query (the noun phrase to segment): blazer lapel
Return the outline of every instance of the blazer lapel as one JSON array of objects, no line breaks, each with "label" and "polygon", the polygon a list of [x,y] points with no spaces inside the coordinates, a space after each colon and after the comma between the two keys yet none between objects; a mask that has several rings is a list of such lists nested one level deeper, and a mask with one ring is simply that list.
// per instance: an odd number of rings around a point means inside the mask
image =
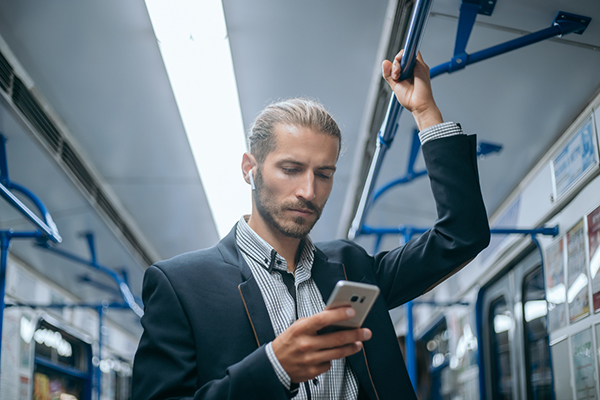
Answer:
[{"label": "blazer lapel", "polygon": [[273,329],[260,289],[250,269],[236,244],[235,233],[237,227],[237,223],[227,236],[221,240],[218,245],[221,253],[225,262],[239,267],[242,281],[238,287],[243,302],[256,339],[259,347],[275,339],[275,335]]},{"label": "blazer lapel", "polygon": [[[343,264],[328,261],[324,253],[317,249],[312,270],[312,276],[320,292],[325,303],[326,303],[336,284],[340,280],[347,280],[345,268]],[[366,357],[364,347],[363,350],[348,357],[347,358],[361,385],[368,394],[371,399],[378,399],[374,389],[369,369],[366,362]]]},{"label": "blazer lapel", "polygon": [[311,275],[317,286],[322,296],[324,302],[326,303],[336,284],[340,280],[346,280],[346,276],[343,264],[337,263],[329,262],[325,254],[321,250],[317,249],[315,253],[315,257],[311,271]]},{"label": "blazer lapel", "polygon": [[250,278],[243,282],[238,286],[247,312],[248,317],[253,328],[257,343],[259,347],[275,339],[275,335],[273,329],[259,286],[252,275]]}]

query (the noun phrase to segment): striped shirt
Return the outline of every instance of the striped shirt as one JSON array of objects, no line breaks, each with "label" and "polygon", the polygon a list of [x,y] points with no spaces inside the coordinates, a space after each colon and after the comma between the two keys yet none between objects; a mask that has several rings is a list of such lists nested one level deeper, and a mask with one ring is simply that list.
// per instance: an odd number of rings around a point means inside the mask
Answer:
[{"label": "striped shirt", "polygon": [[[309,317],[324,310],[325,306],[321,295],[311,275],[314,260],[315,246],[307,235],[300,243],[301,254],[296,266],[295,274],[288,273],[286,260],[276,252],[273,248],[248,226],[245,217],[242,217],[237,225],[236,234],[236,243],[249,267],[259,287],[265,304],[276,336],[285,331],[296,319],[296,306],[298,318]],[[332,360],[330,370],[312,380],[300,385],[296,399],[328,399],[353,400],[358,398],[358,382],[346,359]],[[292,380],[276,358],[270,341],[266,346],[265,350],[281,383],[290,391]],[[296,303],[284,282],[281,274],[289,274],[295,277],[294,282],[296,290]],[[306,393],[310,389],[310,396]]]}]

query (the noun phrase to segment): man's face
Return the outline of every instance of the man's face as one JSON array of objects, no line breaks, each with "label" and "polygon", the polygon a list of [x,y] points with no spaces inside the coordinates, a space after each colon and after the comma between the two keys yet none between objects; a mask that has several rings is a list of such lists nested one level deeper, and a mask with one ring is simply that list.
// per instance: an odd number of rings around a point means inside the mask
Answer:
[{"label": "man's face", "polygon": [[319,218],[331,191],[339,147],[338,138],[304,127],[279,125],[274,130],[276,141],[275,149],[268,154],[263,164],[256,168],[254,198],[256,210],[261,218],[276,232],[288,237],[301,238],[308,234]]}]

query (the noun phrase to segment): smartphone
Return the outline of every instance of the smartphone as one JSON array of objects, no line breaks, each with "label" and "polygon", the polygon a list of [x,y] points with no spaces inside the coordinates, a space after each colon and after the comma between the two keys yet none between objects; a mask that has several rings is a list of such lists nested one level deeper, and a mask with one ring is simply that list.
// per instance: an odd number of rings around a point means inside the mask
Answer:
[{"label": "smartphone", "polygon": [[380,290],[376,285],[341,280],[338,281],[327,302],[326,309],[338,308],[344,306],[350,306],[356,311],[356,315],[352,318],[347,320],[341,321],[334,326],[325,328],[328,331],[343,329],[351,329],[360,328],[373,305],[379,294]]}]

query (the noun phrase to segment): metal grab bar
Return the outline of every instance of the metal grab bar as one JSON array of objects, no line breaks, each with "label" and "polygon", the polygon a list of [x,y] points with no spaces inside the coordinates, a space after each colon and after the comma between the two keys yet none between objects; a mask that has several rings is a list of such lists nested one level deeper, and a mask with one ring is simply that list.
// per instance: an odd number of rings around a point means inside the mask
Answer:
[{"label": "metal grab bar", "polygon": [[[54,222],[50,214],[42,202],[30,191],[26,188],[10,181],[8,174],[6,151],[5,147],[6,139],[4,135],[0,134],[0,195],[36,227],[42,235],[55,242],[60,243],[62,239]],[[21,193],[34,203],[42,216],[43,220],[41,219],[13,194],[11,190]]]},{"label": "metal grab bar", "polygon": [[430,69],[430,78],[438,77],[441,74],[454,72],[474,63],[486,60],[495,56],[499,55],[545,40],[558,36],[562,36],[571,33],[582,34],[590,23],[591,18],[564,12],[559,12],[553,22],[551,27],[523,36],[471,54],[465,54],[467,57],[455,57],[450,61],[439,65]]},{"label": "metal grab bar", "polygon": [[[348,236],[352,241],[359,231],[364,222],[365,212],[385,155],[395,136],[397,129],[397,122],[403,108],[392,92],[385,119],[379,132],[379,136],[373,158],[373,161],[369,170],[356,214],[351,226]],[[400,81],[412,76],[414,66],[433,0],[417,0],[412,12],[406,39],[403,47],[404,52],[400,62],[401,69],[400,76]]]},{"label": "metal grab bar", "polygon": [[[527,35],[480,51],[470,55],[463,53],[456,56],[450,61],[430,69],[430,79],[436,77],[443,73],[450,73],[463,68],[471,64],[532,44],[554,37],[572,33],[583,34],[592,19],[588,17],[560,11],[557,15],[551,27]],[[381,128],[374,155],[358,206],[347,237],[352,240],[361,233],[368,209],[372,204],[372,195],[374,191],[376,180],[382,165],[383,159],[395,136],[402,107],[392,94],[386,116]],[[420,42],[408,37],[406,41],[419,46]],[[418,7],[422,3],[418,3],[415,7],[411,21],[415,16]],[[419,36],[423,36],[425,24],[422,24]],[[417,49],[413,49],[413,53],[416,60]],[[423,3],[423,7],[429,7],[430,4]],[[467,38],[460,39],[466,43]]]},{"label": "metal grab bar", "polygon": [[414,7],[411,17],[404,47],[403,46],[404,52],[400,64],[401,68],[400,81],[410,78],[412,75],[415,62],[423,35],[428,19],[433,0],[417,0]]},{"label": "metal grab bar", "polygon": [[40,247],[55,254],[71,260],[78,263],[91,267],[107,275],[117,283],[118,289],[125,303],[134,313],[140,317],[144,314],[143,310],[137,302],[127,283],[125,281],[120,275],[111,269],[97,262],[93,234],[87,233],[84,235],[88,243],[91,259],[87,260],[69,252],[58,249],[43,241],[36,244]]}]

